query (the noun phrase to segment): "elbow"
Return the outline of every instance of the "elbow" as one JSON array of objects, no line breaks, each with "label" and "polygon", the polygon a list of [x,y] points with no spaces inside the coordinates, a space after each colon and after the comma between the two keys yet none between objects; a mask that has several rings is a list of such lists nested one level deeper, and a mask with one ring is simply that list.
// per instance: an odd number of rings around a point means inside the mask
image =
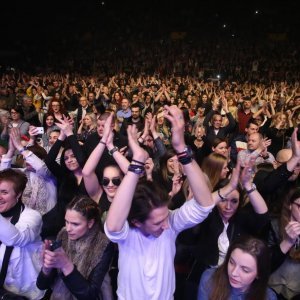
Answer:
[{"label": "elbow", "polygon": [[107,218],[105,225],[108,232],[112,233],[116,232],[120,232],[121,231],[123,226],[112,221]]}]

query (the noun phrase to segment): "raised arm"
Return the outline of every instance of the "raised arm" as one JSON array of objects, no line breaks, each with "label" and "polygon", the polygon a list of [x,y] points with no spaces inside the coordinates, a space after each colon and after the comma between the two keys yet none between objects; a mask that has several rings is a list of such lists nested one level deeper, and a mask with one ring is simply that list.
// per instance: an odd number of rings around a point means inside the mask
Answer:
[{"label": "raised arm", "polygon": [[[110,232],[119,232],[123,227],[125,223],[129,213],[131,206],[134,193],[138,182],[139,176],[138,172],[128,170],[121,183],[117,191],[113,201],[108,212],[106,223],[106,229]],[[133,153],[133,162],[136,161],[140,162],[144,164],[147,158],[148,158],[148,154],[140,147],[137,141],[137,128],[133,125],[129,125],[127,130],[128,136],[129,145]],[[132,165],[141,167],[141,165],[132,163]]]},{"label": "raised arm", "polygon": [[98,180],[98,178],[95,172],[97,165],[101,158],[105,149],[109,136],[112,132],[111,126],[112,120],[112,113],[106,121],[102,138],[91,154],[86,162],[82,171],[85,186],[87,191],[89,195],[94,201],[98,201],[102,194],[103,190]]},{"label": "raised arm", "polygon": [[172,143],[173,147],[177,153],[179,161],[183,166],[183,170],[187,177],[192,191],[195,199],[200,205],[204,207],[213,205],[214,204],[210,190],[206,182],[205,176],[196,161],[190,158],[189,150],[188,152],[184,140],[184,121],[182,111],[178,107],[174,105],[175,106],[165,106],[165,117],[171,122],[172,126]]}]

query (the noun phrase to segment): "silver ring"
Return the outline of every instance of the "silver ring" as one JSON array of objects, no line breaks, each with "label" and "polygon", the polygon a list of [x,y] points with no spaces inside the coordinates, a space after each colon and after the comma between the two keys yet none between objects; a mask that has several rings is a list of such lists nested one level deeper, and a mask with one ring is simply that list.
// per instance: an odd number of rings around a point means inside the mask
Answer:
[{"label": "silver ring", "polygon": [[248,172],[252,172],[252,168],[248,168]]}]

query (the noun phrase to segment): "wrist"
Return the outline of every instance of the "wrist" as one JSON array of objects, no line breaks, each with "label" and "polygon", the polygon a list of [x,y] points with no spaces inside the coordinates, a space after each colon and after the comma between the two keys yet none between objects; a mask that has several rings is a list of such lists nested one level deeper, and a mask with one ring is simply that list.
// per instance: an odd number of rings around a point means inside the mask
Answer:
[{"label": "wrist", "polygon": [[62,273],[63,271],[64,276],[67,276],[73,271],[74,267],[73,263],[70,261],[68,261],[61,269]]}]

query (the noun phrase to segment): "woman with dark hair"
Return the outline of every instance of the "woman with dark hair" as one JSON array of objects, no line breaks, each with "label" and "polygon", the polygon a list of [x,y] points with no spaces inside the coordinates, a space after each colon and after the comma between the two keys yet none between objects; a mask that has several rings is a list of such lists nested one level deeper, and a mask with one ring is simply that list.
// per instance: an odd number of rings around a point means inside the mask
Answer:
[{"label": "woman with dark hair", "polygon": [[270,289],[267,286],[270,268],[270,257],[268,248],[261,240],[250,237],[242,237],[233,242],[229,248],[224,263],[216,269],[209,269],[203,273],[200,284],[198,294],[198,300],[226,300],[231,299],[248,300],[252,299],[259,300],[276,300],[277,298],[275,293]]},{"label": "woman with dark hair", "polygon": [[[227,179],[222,180],[215,186],[213,196],[216,205],[205,221],[191,229],[178,236],[178,243],[184,247],[185,246],[190,260],[191,270],[189,276],[190,294],[199,283],[200,276],[205,269],[218,266],[223,263],[226,254],[229,246],[236,238],[244,234],[257,235],[262,228],[268,223],[269,219],[268,209],[266,203],[252,183],[252,170],[255,160],[252,160],[243,170],[240,176],[240,168],[239,163],[234,170],[230,181]],[[245,205],[244,197],[245,193],[238,185],[239,179],[249,199]]]},{"label": "woman with dark hair", "polygon": [[84,300],[89,299],[103,299],[101,290],[103,281],[109,267],[113,253],[113,245],[107,238],[102,231],[100,224],[100,212],[96,203],[91,199],[85,196],[76,196],[67,206],[65,217],[65,226],[58,234],[57,241],[61,241],[61,246],[54,250],[51,245],[52,242],[46,239],[43,254],[43,266],[37,280],[37,285],[39,289],[43,290],[51,288],[53,290],[50,299],[63,299],[65,300],[80,299]]},{"label": "woman with dark hair", "polygon": [[[64,218],[66,205],[71,201],[74,196],[80,194],[87,195],[82,176],[82,171],[85,161],[85,156],[72,130],[72,127],[69,123],[68,119],[65,117],[61,121],[61,123],[56,123],[61,129],[59,137],[51,148],[45,160],[46,165],[53,175],[56,177],[58,186],[57,199],[57,204],[53,209],[43,216],[43,222],[42,237],[43,239],[49,236],[55,237],[64,224]],[[66,140],[63,151],[61,155],[61,161],[59,165],[56,161],[56,158],[65,140]]]},{"label": "woman with dark hair", "polygon": [[12,128],[18,128],[20,131],[21,135],[27,135],[28,133],[29,128],[30,124],[27,122],[23,120],[24,114],[24,113],[21,106],[16,106],[12,108],[11,107],[10,113],[11,117],[11,121],[10,122],[7,118],[6,123],[3,124],[3,129],[1,133],[1,139],[4,140],[8,140],[9,133]]},{"label": "woman with dark hair", "polygon": [[50,113],[47,113],[44,115],[43,122],[44,133],[41,138],[42,140],[42,145],[44,148],[48,146],[49,142],[49,138],[50,134],[53,130],[59,130],[59,129],[55,124],[55,119],[54,115]]},{"label": "woman with dark hair", "polygon": [[18,171],[9,169],[0,172],[0,189],[1,193],[0,208],[0,246],[1,280],[0,299],[10,299],[10,295],[6,291],[26,297],[29,299],[41,299],[44,293],[38,290],[36,286],[37,270],[41,267],[39,252],[41,251],[42,243],[40,237],[40,232],[42,224],[41,215],[36,211],[29,208],[22,203],[21,198],[27,182],[26,176],[22,173]]},{"label": "woman with dark hair", "polygon": [[269,244],[273,250],[273,255],[276,259],[271,266],[277,270],[271,274],[269,285],[279,294],[285,298],[291,299],[297,295],[299,298],[300,292],[300,280],[299,276],[300,272],[300,188],[297,187],[290,190],[290,191],[286,196],[284,200],[280,219],[275,219],[270,223],[272,224],[269,239]]}]

